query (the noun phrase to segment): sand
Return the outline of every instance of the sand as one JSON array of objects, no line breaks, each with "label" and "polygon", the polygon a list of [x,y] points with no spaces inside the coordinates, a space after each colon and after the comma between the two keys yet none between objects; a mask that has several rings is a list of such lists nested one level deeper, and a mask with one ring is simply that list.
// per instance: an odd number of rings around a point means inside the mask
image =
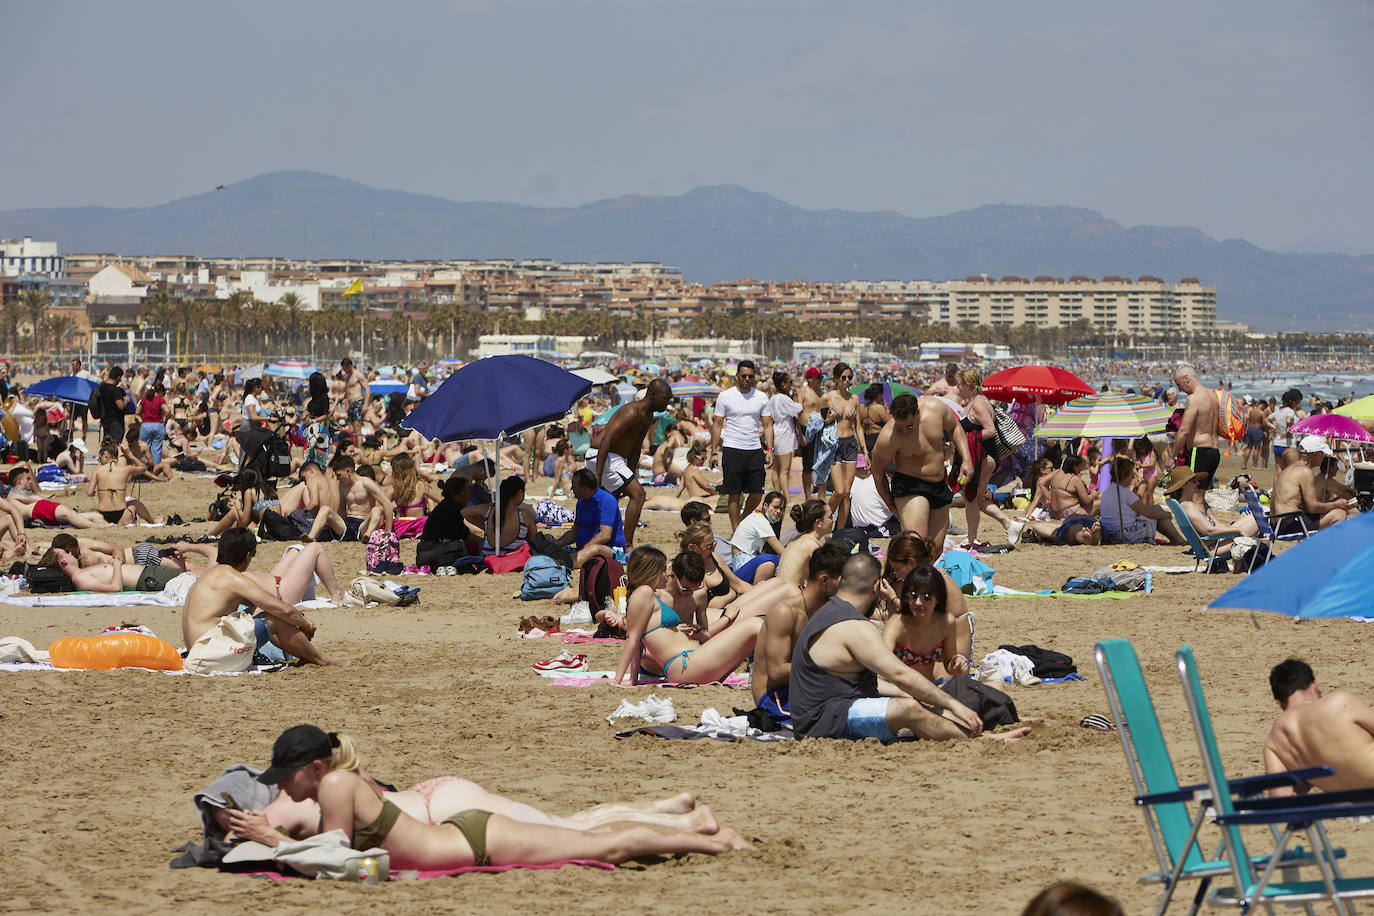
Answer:
[{"label": "sand", "polygon": [[[564,649],[560,641],[517,639],[518,618],[552,611],[547,602],[513,601],[519,577],[405,578],[422,589],[417,607],[314,611],[324,651],[359,657],[356,667],[210,679],[139,671],[0,673],[0,760],[9,788],[4,821],[7,911],[136,910],[143,912],[364,912],[382,903],[410,913],[496,911],[540,905],[571,913],[694,909],[702,899],[749,912],[916,911],[1015,913],[1040,888],[1059,879],[1078,879],[1117,897],[1130,913],[1152,909],[1158,888],[1136,884],[1155,859],[1131,791],[1117,735],[1073,727],[1083,715],[1109,712],[1091,658],[1096,640],[1123,636],[1135,642],[1183,778],[1202,776],[1171,657],[1186,642],[1196,650],[1228,768],[1236,775],[1261,771],[1261,743],[1274,710],[1265,682],[1269,666],[1292,653],[1309,659],[1323,683],[1374,697],[1374,674],[1363,659],[1367,627],[1347,621],[1293,623],[1278,615],[1202,609],[1234,576],[1158,576],[1153,595],[1122,600],[1016,599],[975,601],[979,655],[1003,643],[1034,643],[1073,655],[1086,683],[1010,689],[1022,715],[1046,718],[1024,741],[878,744],[822,741],[776,744],[615,740],[605,717],[630,693],[604,684],[582,689],[552,687],[528,667]],[[562,812],[601,802],[690,791],[754,842],[754,850],[713,858],[697,855],[603,871],[516,872],[370,887],[300,881],[277,883],[201,870],[169,870],[170,849],[200,836],[190,796],[233,761],[265,766],[279,731],[303,721],[357,737],[375,774],[403,786],[440,774],[462,774],[496,791]],[[1162,566],[1184,562],[1177,549],[1161,547],[1025,548],[992,559],[999,583],[1033,591],[1123,558]],[[20,635],[43,647],[59,636],[94,634],[107,625],[136,620],[179,645],[179,615],[175,609],[30,609],[2,606],[0,635]],[[202,516],[214,489],[208,480],[190,478],[142,489],[157,511]],[[683,722],[696,722],[705,707],[748,706],[748,691],[707,687],[668,691]],[[1356,864],[1374,862],[1374,830],[1337,823],[1330,831]],[[670,547],[680,525],[672,513],[649,513],[641,542]],[[343,578],[362,569],[362,547],[331,544],[328,552]],[[583,646],[594,668],[614,668],[618,646]],[[112,540],[130,544],[148,531],[106,529]],[[257,563],[265,569],[280,553],[281,545],[263,545]]]}]

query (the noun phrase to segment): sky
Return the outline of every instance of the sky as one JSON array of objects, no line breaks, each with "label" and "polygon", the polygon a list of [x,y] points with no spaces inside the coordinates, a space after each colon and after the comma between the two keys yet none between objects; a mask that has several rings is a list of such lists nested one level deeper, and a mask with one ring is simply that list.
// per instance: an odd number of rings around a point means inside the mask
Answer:
[{"label": "sky", "polygon": [[625,194],[677,195],[701,185],[733,183],[808,209],[889,210],[921,218],[997,203],[1084,206],[1124,225],[1186,225],[1276,250],[1316,242],[1318,250],[1374,251],[1374,3],[1281,0],[1141,2],[759,2],[453,0],[448,2],[85,2],[0,4],[0,105],[8,130],[0,152],[0,208],[154,205],[281,168],[319,171],[378,187],[468,199],[570,207]]}]

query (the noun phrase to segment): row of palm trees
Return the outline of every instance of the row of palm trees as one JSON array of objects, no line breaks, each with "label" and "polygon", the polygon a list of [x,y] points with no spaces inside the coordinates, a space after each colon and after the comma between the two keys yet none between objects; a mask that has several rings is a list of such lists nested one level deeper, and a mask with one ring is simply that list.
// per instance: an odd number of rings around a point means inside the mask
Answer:
[{"label": "row of palm trees", "polygon": [[[527,322],[521,315],[477,310],[458,303],[434,304],[424,318],[412,319],[400,311],[386,313],[367,308],[306,310],[297,294],[287,293],[274,303],[264,303],[245,292],[210,300],[175,297],[162,290],[145,301],[142,322],[168,334],[170,352],[177,354],[297,354],[328,360],[359,351],[380,362],[417,362],[465,355],[481,335],[496,332],[585,337],[591,348],[631,353],[667,334],[668,322],[638,307],[630,314],[615,314],[603,309],[549,313],[541,319]],[[1082,321],[1063,328],[963,325],[954,327],[878,319],[801,321],[733,308],[703,312],[671,329],[680,337],[752,340],[760,353],[771,358],[790,358],[795,340],[866,336],[877,350],[902,354],[934,341],[1004,344],[1016,352],[1054,356],[1089,350],[1177,347],[1193,350],[1203,347],[1219,352],[1264,351],[1319,352],[1335,348],[1368,347],[1370,340],[1346,335],[1291,334],[1261,341],[1222,332],[1125,337]],[[68,315],[50,312],[51,299],[45,291],[25,291],[18,299],[0,303],[0,344],[8,353],[63,353],[70,348],[85,351],[89,342],[77,340],[77,323]]]}]

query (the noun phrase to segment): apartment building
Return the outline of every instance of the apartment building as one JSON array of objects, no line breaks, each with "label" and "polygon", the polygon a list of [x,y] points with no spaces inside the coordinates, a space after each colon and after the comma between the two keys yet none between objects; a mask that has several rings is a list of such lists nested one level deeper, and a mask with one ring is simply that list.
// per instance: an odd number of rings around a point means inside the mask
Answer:
[{"label": "apartment building", "polygon": [[1073,276],[1067,280],[1043,275],[1031,279],[1006,275],[999,280],[984,276],[946,283],[947,299],[931,303],[930,323],[955,327],[965,324],[993,326],[1030,325],[1045,328],[1063,327],[1085,320],[1095,327],[1138,334],[1210,331],[1216,326],[1216,287],[1203,287],[1196,278],[1185,278],[1175,285],[1148,274],[1135,280],[1111,275],[1099,280],[1084,276]]}]

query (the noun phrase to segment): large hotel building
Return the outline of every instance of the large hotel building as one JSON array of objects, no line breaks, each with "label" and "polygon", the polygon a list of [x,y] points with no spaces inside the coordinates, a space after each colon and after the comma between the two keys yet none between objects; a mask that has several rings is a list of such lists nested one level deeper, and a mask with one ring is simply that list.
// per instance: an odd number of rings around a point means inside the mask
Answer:
[{"label": "large hotel building", "polygon": [[1212,331],[1216,326],[1216,288],[1202,286],[1197,279],[1185,278],[1175,285],[1155,276],[1141,276],[1136,280],[1110,275],[1099,280],[1077,275],[1065,280],[1044,275],[1030,279],[1006,275],[999,280],[979,276],[940,284],[942,295],[929,299],[929,322],[955,327],[966,323],[989,326],[1029,325],[1044,328],[1064,327],[1084,320],[1099,329],[1141,334]]}]

